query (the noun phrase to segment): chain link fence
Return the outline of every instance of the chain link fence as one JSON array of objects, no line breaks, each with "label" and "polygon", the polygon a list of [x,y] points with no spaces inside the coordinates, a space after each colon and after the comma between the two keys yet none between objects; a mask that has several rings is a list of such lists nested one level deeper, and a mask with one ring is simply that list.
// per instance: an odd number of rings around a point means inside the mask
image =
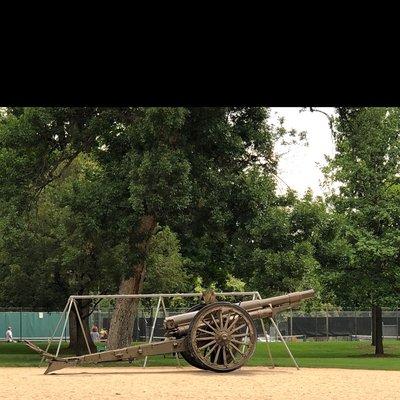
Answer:
[{"label": "chain link fence", "polygon": [[[283,336],[291,340],[348,340],[367,339],[371,337],[372,320],[370,311],[316,311],[309,313],[289,310],[276,315],[275,320]],[[5,340],[5,332],[10,325],[13,330],[14,340],[30,339],[35,340],[46,340],[51,337],[61,315],[61,311],[56,311],[20,309],[0,309],[0,340]],[[148,341],[155,316],[155,307],[143,307],[138,310],[138,315],[134,322],[133,337],[135,341]],[[400,329],[399,324],[400,310],[387,310],[382,312],[383,322],[383,332],[384,338],[399,339],[400,335]],[[96,325],[100,328],[109,329],[113,308],[97,309],[89,316],[89,326]],[[165,316],[161,308],[155,322],[154,339],[159,339],[164,337],[163,321]],[[275,341],[278,337],[276,330],[271,324],[267,323],[268,340]],[[186,312],[188,308],[167,308],[167,315],[174,315]],[[261,324],[257,319],[255,323],[260,340],[264,340]],[[68,340],[68,323],[64,339]]]},{"label": "chain link fence", "polygon": [[[372,328],[372,318],[371,311],[316,311],[308,313],[297,311],[290,311],[279,314],[276,318],[277,324],[283,335],[290,338],[308,340],[347,340],[370,339]],[[400,310],[386,310],[382,312],[382,325],[383,335],[385,339],[399,339],[400,333],[400,328],[399,324]],[[276,333],[272,332],[271,337],[276,338]]]}]

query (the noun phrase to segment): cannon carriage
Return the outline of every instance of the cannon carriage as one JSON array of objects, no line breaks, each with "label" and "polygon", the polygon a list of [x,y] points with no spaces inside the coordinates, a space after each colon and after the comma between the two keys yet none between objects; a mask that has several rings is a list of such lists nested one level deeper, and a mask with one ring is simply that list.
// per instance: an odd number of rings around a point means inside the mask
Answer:
[{"label": "cannon carriage", "polygon": [[164,318],[165,340],[80,356],[63,358],[50,354],[28,341],[25,343],[31,348],[41,354],[49,363],[45,374],[67,367],[89,363],[124,361],[132,361],[149,356],[173,353],[179,353],[188,363],[197,368],[218,372],[228,372],[238,369],[246,363],[255,351],[257,336],[254,319],[272,318],[278,313],[285,310],[298,307],[300,302],[314,296],[313,289],[265,299],[245,301],[239,303],[221,302],[217,301],[209,304],[200,304],[182,314]]}]

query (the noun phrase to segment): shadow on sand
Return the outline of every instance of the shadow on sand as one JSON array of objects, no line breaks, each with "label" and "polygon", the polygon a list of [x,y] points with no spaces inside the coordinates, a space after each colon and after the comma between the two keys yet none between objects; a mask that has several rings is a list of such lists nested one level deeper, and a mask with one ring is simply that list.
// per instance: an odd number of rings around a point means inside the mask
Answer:
[{"label": "shadow on sand", "polygon": [[292,371],[274,369],[266,367],[249,367],[227,373],[218,374],[211,371],[198,370],[189,368],[177,368],[173,370],[169,366],[167,370],[160,369],[163,367],[155,367],[158,369],[153,371],[151,367],[144,370],[141,368],[137,368],[126,370],[124,366],[124,370],[116,371],[107,371],[106,368],[96,371],[91,371],[89,372],[80,370],[68,372],[55,372],[46,376],[87,375],[126,375],[149,374],[175,375],[177,374],[189,376],[209,375],[220,376],[248,376],[257,375],[262,373],[275,374],[292,374]]}]

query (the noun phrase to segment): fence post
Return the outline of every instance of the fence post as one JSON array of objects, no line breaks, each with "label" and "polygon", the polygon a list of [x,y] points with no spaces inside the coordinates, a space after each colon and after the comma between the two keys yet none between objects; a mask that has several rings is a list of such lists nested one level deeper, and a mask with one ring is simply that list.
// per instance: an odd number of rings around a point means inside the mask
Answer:
[{"label": "fence post", "polygon": [[315,312],[315,340],[317,339],[318,335],[317,325],[318,321],[318,315],[316,310]]},{"label": "fence post", "polygon": [[292,322],[293,315],[293,311],[291,307],[290,312],[290,335],[292,339],[293,335],[293,320]]},{"label": "fence post", "polygon": [[373,312],[369,311],[368,314],[370,317],[370,322],[371,336],[371,340],[373,340],[373,327],[374,329],[373,324],[373,318],[372,313]]},{"label": "fence post", "polygon": [[20,309],[20,341],[22,341],[22,306]]},{"label": "fence post", "polygon": [[327,307],[325,311],[326,313],[326,337],[328,341],[329,339],[329,320],[328,309]]},{"label": "fence post", "polygon": [[396,340],[399,340],[399,308],[397,305],[396,310],[396,324],[397,328],[396,335]]},{"label": "fence post", "polygon": [[357,310],[355,310],[355,335],[357,338],[358,332],[358,326],[357,321],[358,323],[357,318]]},{"label": "fence post", "polygon": [[[142,325],[144,328],[144,340],[147,341],[147,326],[145,318],[144,310],[142,307],[141,311],[142,315]],[[139,335],[139,341],[141,336],[142,335]]]}]

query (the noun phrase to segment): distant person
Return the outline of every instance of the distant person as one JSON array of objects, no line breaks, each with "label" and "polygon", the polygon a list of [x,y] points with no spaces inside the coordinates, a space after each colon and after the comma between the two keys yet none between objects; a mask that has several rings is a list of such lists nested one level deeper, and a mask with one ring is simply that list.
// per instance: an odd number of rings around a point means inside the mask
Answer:
[{"label": "distant person", "polygon": [[98,327],[95,325],[94,324],[90,333],[91,337],[93,342],[97,342],[100,341],[100,335],[98,331]]},{"label": "distant person", "polygon": [[8,328],[5,335],[6,339],[7,342],[12,343],[13,341],[12,327],[8,327]]}]

